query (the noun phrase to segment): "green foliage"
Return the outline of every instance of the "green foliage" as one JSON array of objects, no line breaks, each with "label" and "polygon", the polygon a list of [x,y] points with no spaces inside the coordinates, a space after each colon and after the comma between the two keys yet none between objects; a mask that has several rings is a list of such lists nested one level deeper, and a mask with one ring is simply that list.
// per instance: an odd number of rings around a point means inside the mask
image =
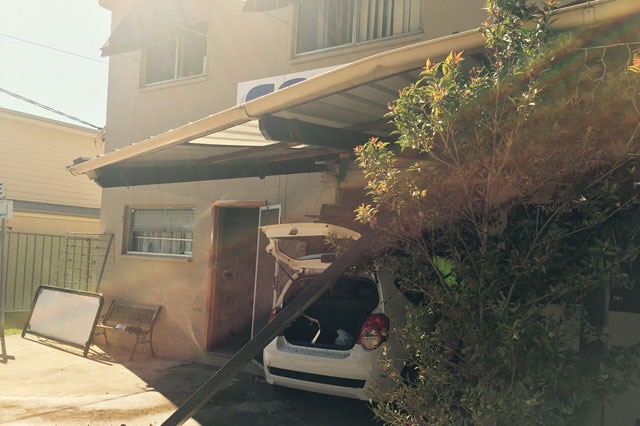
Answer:
[{"label": "green foliage", "polygon": [[[396,258],[395,268],[404,288],[425,301],[411,312],[401,336],[409,357],[409,375],[391,371],[400,385],[376,411],[379,418],[392,425],[581,425],[589,418],[591,408],[625,389],[638,376],[640,347],[610,348],[605,326],[597,317],[605,311],[606,292],[629,281],[630,267],[638,258],[637,160],[640,153],[640,108],[640,75],[632,41],[617,38],[607,29],[589,29],[585,35],[551,35],[549,24],[555,5],[552,1],[541,7],[523,0],[487,0],[490,19],[481,29],[487,40],[487,55],[491,66],[471,66],[461,53],[452,53],[438,64],[427,61],[419,81],[404,90],[390,108],[389,117],[396,126],[397,143],[404,152],[411,150],[420,160],[404,168],[387,143],[375,139],[355,152],[367,180],[371,204],[362,206],[356,211],[360,220],[373,223],[382,210],[394,213],[384,249],[406,254]],[[448,259],[456,279],[445,276],[440,259]]]}]

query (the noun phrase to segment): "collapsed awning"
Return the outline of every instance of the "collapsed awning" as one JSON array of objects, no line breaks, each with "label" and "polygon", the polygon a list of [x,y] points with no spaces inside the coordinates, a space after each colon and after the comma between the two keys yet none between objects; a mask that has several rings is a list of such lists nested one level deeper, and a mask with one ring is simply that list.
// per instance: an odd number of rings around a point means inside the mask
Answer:
[{"label": "collapsed awning", "polygon": [[139,0],[115,29],[104,46],[101,48],[102,56],[106,56],[133,51],[154,43],[175,38],[175,34],[182,28],[188,28],[208,18],[208,2],[204,0]]},{"label": "collapsed awning", "polygon": [[[80,160],[68,168],[73,175],[86,174],[103,187],[110,187],[276,175],[327,170],[346,153],[351,153],[354,146],[364,143],[371,137],[389,138],[391,129],[385,118],[389,102],[398,97],[398,91],[415,82],[427,58],[439,60],[453,51],[464,51],[469,61],[484,48],[484,40],[478,31],[472,30],[381,53],[343,66],[277,91],[90,160]],[[640,12],[640,3],[636,0],[600,0],[561,9],[556,15],[553,25],[559,29],[615,22]]]},{"label": "collapsed awning", "polygon": [[263,177],[278,174],[283,175],[327,170],[328,165],[337,158],[341,150],[335,148],[318,146],[310,146],[294,143],[267,141],[260,133],[257,121],[252,121],[221,132],[212,134],[174,146],[170,149],[159,150],[102,168],[96,175],[96,180],[102,187],[127,186],[198,181],[250,177]]},{"label": "collapsed awning", "polygon": [[[483,43],[481,35],[474,30],[404,47],[369,57],[332,70],[293,85],[150,138],[87,161],[79,161],[68,169],[75,175],[86,174],[103,187],[130,186],[149,184],[299,173],[326,170],[332,166],[330,160],[337,160],[341,153],[352,152],[354,146],[365,143],[372,136],[388,137],[391,129],[384,116],[387,112],[389,102],[397,97],[400,90],[416,81],[427,57],[441,58],[453,50],[479,50]],[[216,143],[200,143],[203,139],[215,137]],[[251,161],[260,161],[261,168]]]}]

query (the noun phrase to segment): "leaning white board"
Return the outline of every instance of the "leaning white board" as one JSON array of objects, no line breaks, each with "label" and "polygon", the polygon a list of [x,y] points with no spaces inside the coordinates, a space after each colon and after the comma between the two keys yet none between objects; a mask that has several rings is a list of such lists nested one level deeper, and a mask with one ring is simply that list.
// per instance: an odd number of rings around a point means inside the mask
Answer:
[{"label": "leaning white board", "polygon": [[25,333],[29,333],[85,348],[85,357],[91,342],[94,331],[103,303],[103,298],[101,294],[85,292],[46,286],[40,286],[34,299],[31,315],[23,331],[23,338]]}]

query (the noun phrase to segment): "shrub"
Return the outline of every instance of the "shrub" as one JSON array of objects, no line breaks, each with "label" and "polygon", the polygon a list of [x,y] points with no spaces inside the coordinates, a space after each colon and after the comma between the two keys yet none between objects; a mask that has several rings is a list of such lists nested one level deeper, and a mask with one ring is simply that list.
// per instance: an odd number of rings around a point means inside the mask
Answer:
[{"label": "shrub", "polygon": [[525,1],[487,0],[489,19],[481,29],[486,38],[486,65],[467,66],[463,53],[452,53],[438,64],[427,60],[419,81],[404,90],[390,108],[389,117],[396,127],[397,146],[417,160],[406,167],[387,142],[374,139],[356,150],[358,163],[367,178],[371,203],[357,210],[359,220],[373,223],[383,210],[393,214],[382,250],[404,254],[395,258],[396,271],[406,289],[422,295],[425,302],[412,311],[400,336],[410,357],[410,380],[401,372],[392,372],[399,385],[375,411],[379,418],[390,424],[476,425],[585,424],[591,408],[627,388],[638,373],[640,347],[613,348],[607,343],[606,316],[609,290],[625,283],[638,253],[637,171],[640,148],[639,70],[633,39],[627,40],[606,29],[589,29],[582,34],[552,34],[549,27],[555,6],[552,1],[541,7]]}]

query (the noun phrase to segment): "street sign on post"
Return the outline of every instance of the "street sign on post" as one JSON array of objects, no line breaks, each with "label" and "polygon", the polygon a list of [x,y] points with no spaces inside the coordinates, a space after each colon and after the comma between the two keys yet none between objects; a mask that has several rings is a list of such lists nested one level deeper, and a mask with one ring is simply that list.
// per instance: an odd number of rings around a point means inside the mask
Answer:
[{"label": "street sign on post", "polygon": [[0,218],[3,219],[10,219],[12,218],[13,210],[13,201],[0,199]]},{"label": "street sign on post", "polygon": [[5,254],[4,253],[4,237],[6,230],[6,219],[11,218],[13,210],[13,205],[12,201],[6,201],[6,186],[5,182],[0,181],[0,264],[0,341],[2,352],[1,354],[4,361],[7,358],[4,337],[5,315],[5,272],[3,268]]}]

